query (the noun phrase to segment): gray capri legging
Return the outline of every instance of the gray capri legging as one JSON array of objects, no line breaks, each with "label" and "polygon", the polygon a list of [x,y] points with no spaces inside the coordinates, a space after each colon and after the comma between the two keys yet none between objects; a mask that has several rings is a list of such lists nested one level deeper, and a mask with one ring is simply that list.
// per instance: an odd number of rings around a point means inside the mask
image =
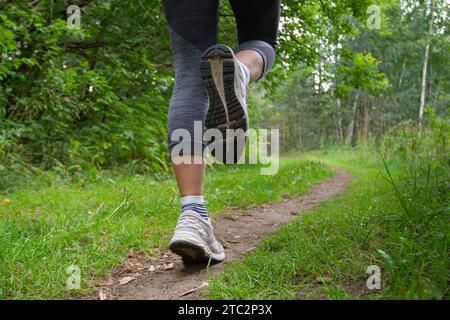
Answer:
[{"label": "gray capri legging", "polygon": [[[169,151],[171,152],[174,146],[181,142],[177,139],[172,140],[172,133],[177,129],[185,129],[192,135],[192,153],[204,152],[206,144],[202,139],[194,138],[194,121],[204,122],[208,107],[208,99],[204,89],[199,66],[203,51],[218,42],[218,16],[219,0],[163,0],[164,10],[168,21],[175,68],[175,83],[170,103],[168,118]],[[265,75],[274,64],[280,13],[280,0],[230,0],[237,26],[239,46],[233,51],[237,52],[250,49],[258,52],[263,57],[264,67],[261,77]]]}]

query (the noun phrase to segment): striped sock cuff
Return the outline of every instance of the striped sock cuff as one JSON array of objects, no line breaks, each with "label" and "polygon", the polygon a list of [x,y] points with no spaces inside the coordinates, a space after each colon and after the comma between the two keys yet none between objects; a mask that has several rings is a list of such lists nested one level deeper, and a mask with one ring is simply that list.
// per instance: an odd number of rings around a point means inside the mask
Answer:
[{"label": "striped sock cuff", "polygon": [[208,219],[209,217],[206,208],[205,204],[198,204],[190,203],[182,206],[181,211],[182,212],[186,211],[187,210],[191,210],[196,212],[202,216],[203,218]]},{"label": "striped sock cuff", "polygon": [[181,211],[182,213],[187,210],[190,210],[194,211],[200,215],[205,219],[208,220],[209,218],[208,214],[203,197],[199,196],[188,196],[181,198]]}]

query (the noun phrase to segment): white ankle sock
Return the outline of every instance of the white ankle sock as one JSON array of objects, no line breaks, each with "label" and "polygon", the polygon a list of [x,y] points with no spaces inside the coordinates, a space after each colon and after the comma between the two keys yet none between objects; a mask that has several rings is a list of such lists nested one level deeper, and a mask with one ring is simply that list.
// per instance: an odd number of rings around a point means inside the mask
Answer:
[{"label": "white ankle sock", "polygon": [[244,75],[244,80],[247,86],[248,84],[249,86],[250,80],[251,74],[250,76],[250,71],[246,65],[240,62],[239,64],[242,71]]},{"label": "white ankle sock", "polygon": [[209,220],[208,212],[207,212],[204,199],[203,200],[203,196],[185,196],[180,199],[181,205],[181,212],[183,212],[187,210],[191,210],[196,212],[197,213],[203,218],[206,220]]}]

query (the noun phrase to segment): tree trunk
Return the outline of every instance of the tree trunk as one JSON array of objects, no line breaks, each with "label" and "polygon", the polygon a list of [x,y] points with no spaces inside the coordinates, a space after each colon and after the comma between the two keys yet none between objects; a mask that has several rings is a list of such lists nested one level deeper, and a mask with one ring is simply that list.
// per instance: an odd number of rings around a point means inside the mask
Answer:
[{"label": "tree trunk", "polygon": [[354,131],[355,125],[356,115],[359,97],[359,93],[357,91],[355,97],[355,98],[352,109],[350,122],[348,126],[347,137],[347,143],[350,145],[352,145]]},{"label": "tree trunk", "polygon": [[336,123],[336,135],[338,140],[341,141],[343,140],[342,121],[341,108],[341,101],[338,97],[337,102],[337,106]]},{"label": "tree trunk", "polygon": [[427,74],[429,57],[430,47],[430,39],[433,31],[434,11],[434,0],[431,0],[430,9],[430,15],[428,33],[428,37],[427,42],[425,48],[425,55],[424,59],[422,77],[421,92],[419,112],[419,125],[421,132],[423,128],[423,120],[424,112],[426,97],[426,92]]},{"label": "tree trunk", "polygon": [[402,86],[403,78],[405,72],[406,66],[406,59],[407,59],[405,55],[404,61],[402,67],[402,69],[399,80],[398,87],[399,89]]},{"label": "tree trunk", "polygon": [[361,129],[361,142],[366,142],[368,136],[369,124],[370,119],[369,116],[369,94],[367,90],[365,90],[364,93],[363,113],[363,121]]}]

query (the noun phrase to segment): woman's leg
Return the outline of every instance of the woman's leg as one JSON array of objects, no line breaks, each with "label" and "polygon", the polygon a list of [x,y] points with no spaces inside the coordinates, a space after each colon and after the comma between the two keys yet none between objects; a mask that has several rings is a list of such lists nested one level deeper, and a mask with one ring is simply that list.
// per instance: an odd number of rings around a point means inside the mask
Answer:
[{"label": "woman's leg", "polygon": [[251,78],[251,82],[256,81],[265,75],[273,65],[275,60],[275,52],[277,45],[277,39],[280,15],[280,0],[248,0],[244,1],[236,0],[230,0],[231,5],[235,16],[237,25],[239,46],[235,49],[236,57],[238,60],[246,65],[250,72]]},{"label": "woman's leg", "polygon": [[264,61],[261,55],[257,52],[253,50],[243,50],[236,53],[236,58],[247,67],[250,73],[250,82],[254,82],[258,80],[263,72],[264,65]]},{"label": "woman's leg", "polygon": [[[197,195],[203,195],[203,179],[205,168],[202,153],[205,147],[201,136],[199,138],[194,135],[194,122],[202,123],[206,114],[208,101],[205,95],[199,68],[201,54],[208,47],[217,42],[217,22],[218,0],[163,0],[164,8],[169,25],[175,68],[175,83],[169,110],[168,122],[169,134],[169,147],[175,173],[181,196]],[[190,140],[185,135],[182,141],[172,138],[172,134],[176,131],[190,135]],[[180,147],[184,147],[183,154],[178,152]],[[190,152],[185,152],[190,148]]]},{"label": "woman's leg", "polygon": [[204,121],[208,107],[208,99],[205,93],[200,68],[201,55],[204,50],[217,42],[218,0],[164,0],[163,4],[169,25],[171,41],[175,67],[175,83],[170,103],[168,120],[169,148],[175,174],[181,196],[181,214],[174,234],[170,243],[170,250],[182,256],[184,260],[198,261],[211,259],[215,261],[222,261],[225,257],[224,250],[215,238],[203,198],[203,188],[205,165],[203,154],[206,146],[203,140],[203,133]]},{"label": "woman's leg", "polygon": [[186,159],[188,163],[184,163],[180,156],[174,156],[174,163],[172,164],[176,178],[180,194],[182,197],[189,196],[199,196],[203,194],[204,188],[205,161],[201,155],[197,155],[193,154],[186,157]]}]

